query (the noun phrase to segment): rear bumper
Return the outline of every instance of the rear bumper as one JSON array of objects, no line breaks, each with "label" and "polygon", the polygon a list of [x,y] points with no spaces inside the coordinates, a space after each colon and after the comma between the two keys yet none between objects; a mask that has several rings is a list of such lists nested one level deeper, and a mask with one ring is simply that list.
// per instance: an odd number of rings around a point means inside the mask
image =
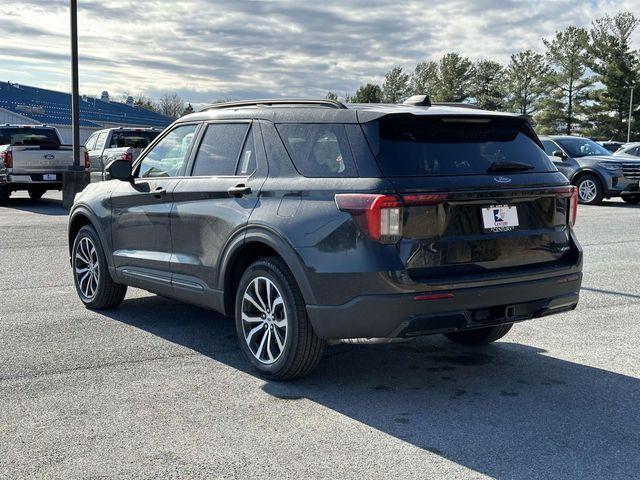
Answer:
[{"label": "rear bumper", "polygon": [[343,305],[331,306],[307,305],[307,313],[316,333],[321,337],[327,339],[356,338],[391,338],[447,332],[522,321],[574,309],[577,304],[582,277],[582,273],[570,273],[543,279],[487,286],[446,290],[452,297],[429,300],[415,300],[416,294],[361,295]]},{"label": "rear bumper", "polygon": [[63,175],[61,172],[54,172],[57,176],[57,180],[43,180],[42,174],[0,174],[0,185],[8,187],[11,190],[24,190],[33,187],[45,188],[51,190],[61,190],[63,183],[62,179]]}]

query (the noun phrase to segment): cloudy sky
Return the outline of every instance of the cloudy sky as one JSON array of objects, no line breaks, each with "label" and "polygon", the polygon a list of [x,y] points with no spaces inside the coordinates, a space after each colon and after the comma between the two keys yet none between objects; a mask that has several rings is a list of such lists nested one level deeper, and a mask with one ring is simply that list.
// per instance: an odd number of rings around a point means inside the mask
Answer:
[{"label": "cloudy sky", "polygon": [[[81,93],[97,94],[106,89],[114,96],[127,92],[155,97],[175,90],[186,100],[198,103],[219,99],[276,96],[323,96],[328,90],[353,93],[364,81],[380,81],[387,70],[396,63],[412,69],[418,61],[437,58],[446,51],[456,51],[475,59],[481,57],[507,61],[511,53],[528,48],[541,50],[541,39],[571,24],[588,26],[593,18],[625,9],[640,14],[640,0],[605,0],[583,1],[570,0],[514,1],[492,0],[434,0],[414,1],[374,0],[253,1],[233,0],[79,0],[80,60]],[[0,80],[69,91],[68,0],[2,0],[2,36],[0,42]],[[640,48],[640,32],[636,32],[633,45]]]}]

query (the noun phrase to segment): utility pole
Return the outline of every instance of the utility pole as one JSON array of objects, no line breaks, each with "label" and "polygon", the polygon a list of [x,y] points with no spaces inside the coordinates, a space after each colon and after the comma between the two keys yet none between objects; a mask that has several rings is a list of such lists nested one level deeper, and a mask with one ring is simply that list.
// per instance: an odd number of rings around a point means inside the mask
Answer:
[{"label": "utility pole", "polygon": [[631,90],[630,98],[629,113],[628,122],[627,143],[631,142],[630,141],[630,137],[632,120],[633,102],[635,84],[630,84]]},{"label": "utility pole", "polygon": [[70,19],[71,51],[72,115],[72,134],[73,164],[63,176],[63,207],[69,209],[72,205],[76,194],[83,190],[90,180],[89,173],[85,170],[84,162],[81,163],[80,148],[80,133],[79,118],[80,114],[79,95],[78,50],[78,41],[77,0],[70,0]]}]

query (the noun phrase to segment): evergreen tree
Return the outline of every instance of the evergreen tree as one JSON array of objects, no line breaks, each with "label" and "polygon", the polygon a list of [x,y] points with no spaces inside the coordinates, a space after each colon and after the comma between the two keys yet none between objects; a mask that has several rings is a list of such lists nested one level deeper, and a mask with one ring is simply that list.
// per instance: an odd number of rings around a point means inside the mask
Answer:
[{"label": "evergreen tree", "polygon": [[325,97],[328,100],[338,101],[338,95],[335,93],[331,91],[328,91]]},{"label": "evergreen tree", "polygon": [[425,61],[417,64],[414,71],[411,81],[411,89],[413,95],[429,95],[432,99],[435,97],[438,87],[438,64],[434,61]]},{"label": "evergreen tree", "polygon": [[467,58],[454,52],[445,54],[438,63],[437,86],[433,99],[440,102],[463,102],[467,100],[472,96],[474,73],[474,68],[473,63]]},{"label": "evergreen tree", "polygon": [[350,97],[348,101],[354,103],[381,103],[383,99],[383,95],[382,90],[379,85],[368,83],[360,87],[352,97]]},{"label": "evergreen tree", "polygon": [[474,98],[477,105],[481,108],[489,110],[504,110],[506,93],[506,79],[504,67],[499,63],[492,60],[484,59],[476,62],[473,71],[473,76],[471,86],[471,94]]},{"label": "evergreen tree", "polygon": [[401,66],[395,66],[385,75],[385,79],[382,88],[383,98],[385,102],[392,103],[399,103],[406,99],[411,93],[411,75],[405,72]]},{"label": "evergreen tree", "polygon": [[[621,12],[612,17],[607,15],[594,21],[590,30],[589,59],[588,65],[595,74],[597,87],[589,96],[594,103],[589,109],[590,128],[587,130],[590,135],[604,139],[626,140],[631,89],[632,85],[640,86],[638,67],[640,56],[638,50],[632,50],[630,46],[630,38],[640,21],[630,12]],[[640,98],[640,88],[636,87],[636,98]],[[636,121],[640,119],[640,114],[636,112]],[[637,126],[633,132],[640,131]]]},{"label": "evergreen tree", "polygon": [[539,106],[539,102],[546,92],[547,81],[550,71],[549,67],[542,54],[533,52],[532,50],[526,50],[510,56],[510,62],[506,69],[506,85],[507,95],[506,108],[511,111],[519,113],[523,115],[533,115]]},{"label": "evergreen tree", "polygon": [[552,68],[547,77],[549,93],[542,103],[542,111],[535,117],[540,132],[547,133],[558,133],[562,132],[568,135],[576,132],[576,128],[580,126],[580,116],[584,114],[589,88],[593,83],[594,79],[587,75],[586,58],[588,35],[586,29],[570,26],[564,30],[557,32],[552,40],[542,39],[546,49],[546,57]]}]

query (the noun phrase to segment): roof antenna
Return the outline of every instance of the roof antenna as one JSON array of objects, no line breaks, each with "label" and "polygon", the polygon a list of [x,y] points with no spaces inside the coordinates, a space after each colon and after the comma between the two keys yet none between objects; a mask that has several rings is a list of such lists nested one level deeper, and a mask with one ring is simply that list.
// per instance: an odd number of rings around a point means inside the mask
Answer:
[{"label": "roof antenna", "polygon": [[413,95],[404,101],[403,104],[406,105],[419,106],[430,107],[432,104],[429,95]]}]

